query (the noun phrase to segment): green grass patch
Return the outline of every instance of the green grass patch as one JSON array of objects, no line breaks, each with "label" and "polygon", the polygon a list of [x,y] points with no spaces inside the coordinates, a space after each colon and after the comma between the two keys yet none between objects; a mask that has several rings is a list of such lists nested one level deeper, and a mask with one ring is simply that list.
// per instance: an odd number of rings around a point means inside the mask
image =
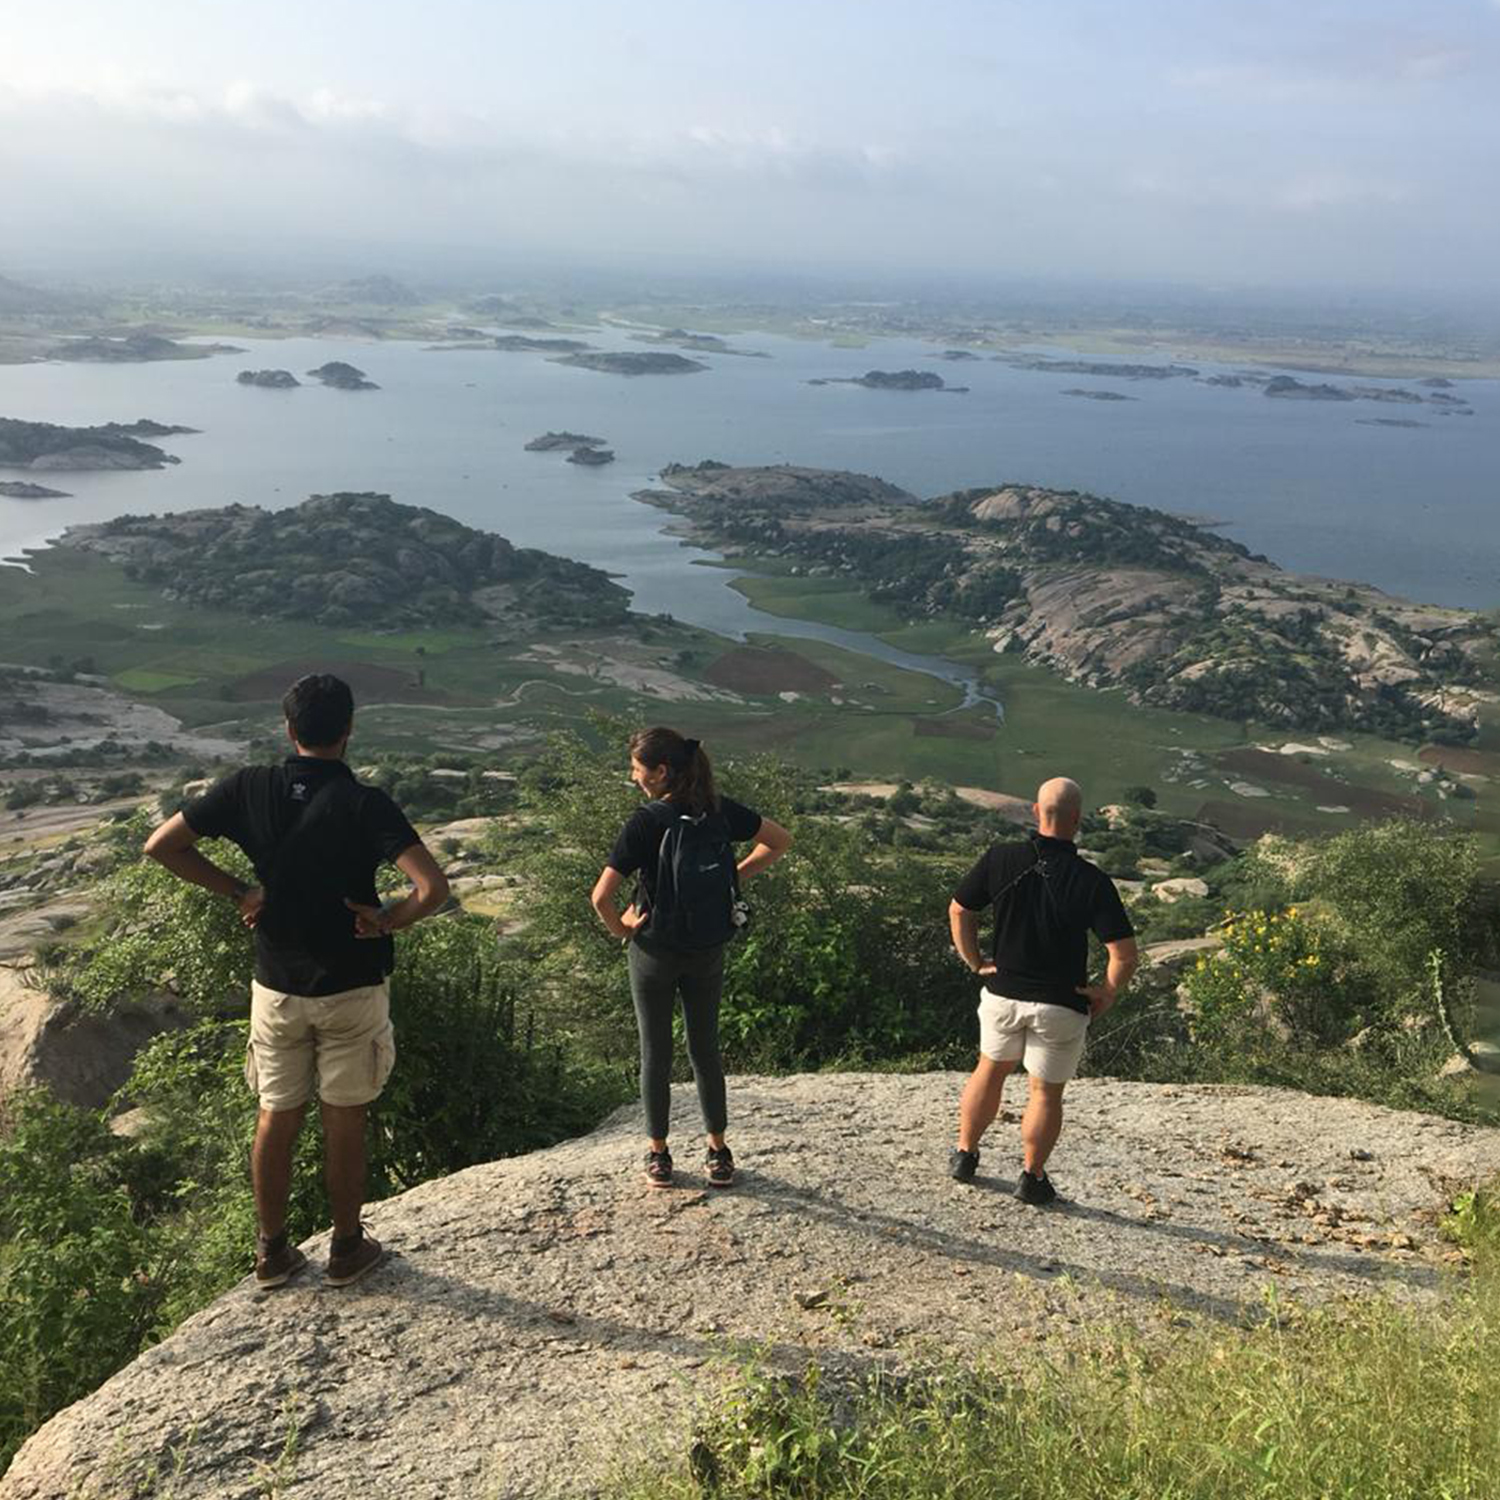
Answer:
[{"label": "green grass patch", "polygon": [[753,606],[771,614],[809,620],[851,630],[881,633],[902,627],[901,616],[888,606],[872,601],[862,589],[839,579],[775,574],[745,574],[732,579],[730,586],[745,596]]},{"label": "green grass patch", "polygon": [[960,705],[963,696],[959,689],[939,679],[810,638],[755,634],[748,638],[752,644],[777,647],[800,656],[829,672],[843,687],[842,695],[874,706],[875,713],[941,713]]},{"label": "green grass patch", "polygon": [[613,1487],[615,1500],[716,1495],[722,1500],[1252,1500],[1488,1500],[1500,1491],[1500,1360],[1500,1282],[1492,1271],[1439,1306],[1408,1307],[1377,1299],[1321,1311],[1276,1307],[1256,1326],[1235,1328],[1200,1321],[1171,1336],[1097,1327],[1069,1335],[1066,1350],[1011,1369],[989,1360],[973,1367],[951,1364],[838,1390],[815,1370],[794,1381],[753,1366],[741,1372],[702,1421],[677,1469],[640,1471]]}]

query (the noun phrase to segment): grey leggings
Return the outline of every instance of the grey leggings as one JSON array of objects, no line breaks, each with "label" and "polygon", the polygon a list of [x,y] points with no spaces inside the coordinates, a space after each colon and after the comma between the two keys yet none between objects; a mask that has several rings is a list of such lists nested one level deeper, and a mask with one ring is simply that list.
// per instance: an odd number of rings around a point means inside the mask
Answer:
[{"label": "grey leggings", "polygon": [[666,1139],[669,1127],[673,1012],[680,989],[688,1053],[695,1079],[705,1130],[711,1134],[722,1134],[727,1124],[725,1081],[718,1043],[718,1014],[723,981],[724,947],[692,952],[669,949],[636,938],[629,946],[629,971],[640,1040],[641,1092],[649,1138]]}]

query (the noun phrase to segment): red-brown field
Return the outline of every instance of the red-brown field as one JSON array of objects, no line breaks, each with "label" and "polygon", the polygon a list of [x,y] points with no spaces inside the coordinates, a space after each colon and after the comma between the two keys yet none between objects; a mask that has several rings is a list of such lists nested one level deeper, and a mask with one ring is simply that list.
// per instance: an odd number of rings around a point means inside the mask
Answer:
[{"label": "red-brown field", "polygon": [[824,669],[793,652],[780,649],[741,646],[724,653],[703,673],[707,681],[733,691],[753,695],[768,695],[786,691],[822,694],[838,680]]}]

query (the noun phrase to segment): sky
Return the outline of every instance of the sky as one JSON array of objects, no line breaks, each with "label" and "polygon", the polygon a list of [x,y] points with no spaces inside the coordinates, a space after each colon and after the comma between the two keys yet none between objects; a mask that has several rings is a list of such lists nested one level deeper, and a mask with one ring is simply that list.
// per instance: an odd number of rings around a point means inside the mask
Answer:
[{"label": "sky", "polygon": [[1314,285],[1493,293],[1500,240],[1500,0],[699,0],[423,0],[0,0],[0,275],[80,256],[197,252],[227,257],[335,245],[364,257],[360,270],[413,265],[437,251],[504,257],[651,258],[686,266],[1131,279],[1277,286]]}]

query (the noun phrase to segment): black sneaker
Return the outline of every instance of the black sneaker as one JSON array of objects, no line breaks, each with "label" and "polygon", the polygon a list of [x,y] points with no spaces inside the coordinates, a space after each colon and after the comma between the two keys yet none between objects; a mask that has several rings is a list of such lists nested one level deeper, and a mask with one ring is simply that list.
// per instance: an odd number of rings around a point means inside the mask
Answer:
[{"label": "black sneaker", "polygon": [[1045,1171],[1033,1174],[1023,1169],[1016,1184],[1015,1195],[1022,1202],[1032,1206],[1044,1206],[1052,1203],[1057,1197],[1056,1191]]},{"label": "black sneaker", "polygon": [[645,1175],[648,1185],[654,1188],[670,1188],[673,1184],[673,1162],[669,1151],[660,1151],[648,1150],[645,1159]]},{"label": "black sneaker", "polygon": [[950,1152],[949,1175],[957,1182],[967,1184],[973,1182],[979,1163],[979,1151],[966,1151],[960,1148],[955,1148]]},{"label": "black sneaker", "polygon": [[731,1151],[727,1146],[717,1149],[709,1147],[706,1154],[705,1169],[707,1182],[712,1186],[725,1189],[734,1181],[734,1163]]}]

